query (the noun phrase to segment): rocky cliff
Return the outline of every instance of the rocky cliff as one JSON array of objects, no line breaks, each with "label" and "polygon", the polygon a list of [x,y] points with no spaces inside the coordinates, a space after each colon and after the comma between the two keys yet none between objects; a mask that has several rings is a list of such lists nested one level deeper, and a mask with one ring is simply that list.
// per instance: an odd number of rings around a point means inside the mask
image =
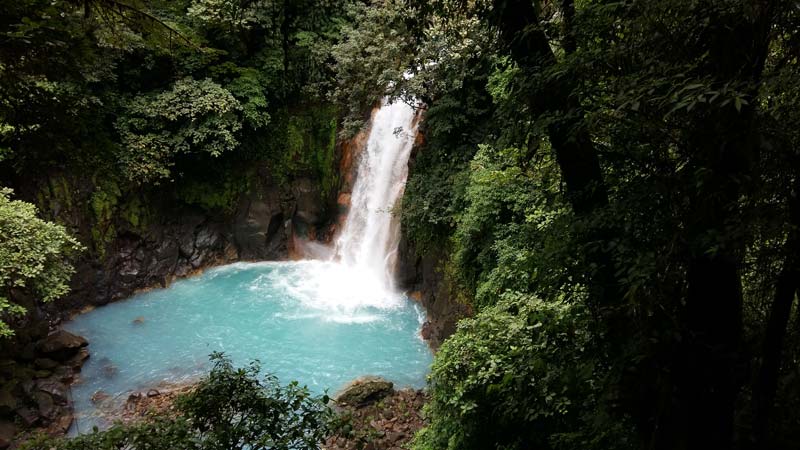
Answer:
[{"label": "rocky cliff", "polygon": [[[55,330],[59,322],[74,312],[125,298],[139,290],[162,286],[211,266],[240,260],[280,260],[289,257],[294,235],[309,236],[329,228],[336,206],[336,189],[326,189],[322,179],[313,171],[298,170],[288,175],[277,173],[271,161],[263,160],[244,166],[221,168],[218,180],[195,176],[177,182],[149,188],[123,187],[110,179],[63,170],[42,174],[36,179],[17,180],[14,184],[16,195],[37,205],[42,216],[65,225],[87,248],[76,261],[71,293],[54,303],[42,305],[24,292],[12,292],[17,303],[27,307],[29,314],[15,325],[16,335],[11,339],[0,340],[0,448],[7,448],[18,431],[36,429],[56,434],[64,433],[72,422],[72,407],[68,388],[88,355],[85,339]],[[325,148],[339,159],[341,143],[334,148]]]},{"label": "rocky cliff", "polygon": [[[417,249],[414,243],[408,239],[405,230],[401,230],[401,237],[398,253],[398,286],[410,292],[412,297],[424,307],[427,313],[427,319],[422,328],[422,335],[434,350],[438,349],[444,340],[455,332],[457,323],[461,318],[469,316],[472,312],[468,305],[460,302],[452,295],[444,271],[444,264],[448,257],[447,248],[443,245],[435,250],[422,254]],[[409,178],[413,173],[416,158],[425,147],[424,131],[420,130],[409,163]]]}]

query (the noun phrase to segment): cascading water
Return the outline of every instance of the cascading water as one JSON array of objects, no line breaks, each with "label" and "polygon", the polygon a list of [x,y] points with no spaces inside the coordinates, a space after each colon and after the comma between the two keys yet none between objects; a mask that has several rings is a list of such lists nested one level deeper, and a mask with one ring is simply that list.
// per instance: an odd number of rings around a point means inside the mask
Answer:
[{"label": "cascading water", "polygon": [[149,291],[76,317],[64,327],[89,339],[91,356],[83,369],[80,382],[73,387],[76,421],[72,432],[86,432],[94,425],[105,426],[131,392],[146,390],[158,385],[191,382],[207,371],[207,354],[222,350],[239,365],[258,358],[266,369],[285,381],[297,380],[319,393],[336,389],[353,378],[367,374],[381,375],[401,386],[423,387],[432,355],[418,333],[425,316],[420,308],[391,286],[399,238],[398,222],[391,212],[403,192],[407,174],[407,163],[416,133],[416,112],[408,104],[384,102],[374,117],[367,147],[363,149],[352,194],[349,215],[332,251],[337,255],[331,259],[287,262],[238,263],[209,270],[197,277],[177,281],[168,288]]},{"label": "cascading water", "polygon": [[374,117],[366,148],[362,153],[358,168],[356,181],[352,191],[350,208],[344,227],[335,244],[335,255],[343,264],[364,274],[369,272],[378,277],[385,286],[391,289],[399,241],[399,223],[392,211],[403,192],[408,173],[408,160],[417,134],[417,114],[414,108],[403,102],[390,103],[385,99]]}]

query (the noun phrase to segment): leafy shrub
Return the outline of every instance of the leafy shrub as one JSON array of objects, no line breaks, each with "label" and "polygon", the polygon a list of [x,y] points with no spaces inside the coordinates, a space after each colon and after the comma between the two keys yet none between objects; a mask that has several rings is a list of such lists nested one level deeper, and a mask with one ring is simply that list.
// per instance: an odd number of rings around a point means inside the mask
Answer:
[{"label": "leafy shrub", "polygon": [[34,295],[36,299],[46,302],[55,300],[68,292],[70,278],[74,271],[73,266],[65,261],[66,257],[83,249],[80,243],[70,236],[63,226],[40,219],[35,206],[29,203],[10,199],[11,189],[0,188],[0,337],[12,335],[13,331],[4,320],[13,317],[25,314],[27,309],[14,301],[13,291],[18,290]]},{"label": "leafy shrub", "polygon": [[228,90],[208,79],[199,81],[191,78],[186,78],[176,82],[170,90],[155,94],[140,95],[127,103],[125,113],[117,120],[116,125],[122,140],[122,150],[119,156],[125,173],[130,180],[142,183],[168,178],[176,155],[184,153],[202,152],[217,156],[238,146],[237,134],[243,125],[239,116],[241,105]]},{"label": "leafy shrub", "polygon": [[210,356],[214,364],[210,374],[200,382],[195,390],[176,401],[177,414],[157,414],[141,422],[130,425],[117,424],[108,430],[79,436],[75,438],[54,440],[42,436],[25,444],[22,450],[49,450],[55,448],[61,450],[165,450],[169,449],[192,450],[290,450],[317,449],[319,445],[330,433],[334,422],[332,413],[327,404],[328,396],[313,396],[306,387],[293,382],[285,386],[280,385],[276,377],[269,375],[260,378],[260,366],[256,361],[244,368],[235,368],[228,358],[218,352]]},{"label": "leafy shrub", "polygon": [[486,309],[473,318],[462,321],[456,333],[444,343],[436,357],[429,380],[432,398],[425,411],[432,422],[415,437],[414,450],[457,450],[579,448],[627,448],[624,425],[612,422],[598,409],[602,370],[587,326],[590,318],[582,307],[562,302],[545,302],[527,295],[509,292],[496,305]]}]

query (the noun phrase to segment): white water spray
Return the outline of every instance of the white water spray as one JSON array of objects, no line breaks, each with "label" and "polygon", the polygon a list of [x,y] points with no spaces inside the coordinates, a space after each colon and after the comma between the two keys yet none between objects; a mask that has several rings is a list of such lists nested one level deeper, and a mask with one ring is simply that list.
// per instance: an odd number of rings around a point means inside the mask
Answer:
[{"label": "white water spray", "polygon": [[385,99],[374,117],[367,144],[360,157],[355,184],[351,196],[351,203],[344,227],[335,244],[335,255],[344,265],[363,273],[370,272],[387,288],[392,288],[400,236],[398,219],[392,211],[403,193],[408,173],[408,161],[417,133],[417,114],[414,108],[401,101],[390,103]]},{"label": "white water spray", "polygon": [[417,111],[404,102],[390,103],[385,99],[373,117],[367,142],[359,157],[355,182],[352,190],[350,207],[342,228],[330,250],[307,244],[304,253],[312,259],[299,263],[307,276],[287,280],[271,279],[269,285],[285,284],[284,289],[312,309],[325,312],[326,319],[341,322],[361,322],[378,320],[375,310],[399,308],[404,304],[405,297],[394,289],[394,274],[400,237],[399,220],[392,212],[403,193],[408,173],[408,161],[417,133]]}]

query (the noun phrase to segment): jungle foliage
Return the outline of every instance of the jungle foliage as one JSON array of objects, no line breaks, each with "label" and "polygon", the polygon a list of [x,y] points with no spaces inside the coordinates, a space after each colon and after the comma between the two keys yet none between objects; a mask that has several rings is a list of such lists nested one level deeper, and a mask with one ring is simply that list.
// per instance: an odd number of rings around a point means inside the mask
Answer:
[{"label": "jungle foliage", "polygon": [[68,234],[64,227],[39,218],[35,206],[29,203],[9,198],[14,193],[9,189],[0,189],[0,320],[0,339],[14,333],[11,325],[27,313],[27,308],[34,306],[20,299],[30,294],[44,302],[50,302],[65,294],[69,288],[69,282],[74,270],[68,261],[68,257],[82,250],[82,246]]},{"label": "jungle foliage", "polygon": [[306,169],[330,178],[328,145],[338,130],[331,124],[337,112],[345,115],[343,132],[352,132],[384,91],[398,101],[423,100],[425,145],[416,154],[401,211],[404,231],[418,253],[445,253],[441,266],[454,297],[470,303],[475,312],[441,348],[430,375],[429,425],[415,438],[415,449],[789,449],[799,441],[800,325],[797,300],[800,278],[800,9],[797,0],[401,0],[351,1],[192,0],[139,2],[22,0],[0,11],[0,169],[9,179],[69,166],[112,175],[95,208],[105,218],[121,187],[176,183],[193,203],[220,206],[237,187],[220,175],[221,190],[191,178],[209,167],[241,167],[265,157],[283,178]]},{"label": "jungle foliage", "polygon": [[[0,59],[0,87],[3,99],[0,109],[0,124],[3,167],[9,176],[33,170],[78,166],[89,170],[109,170],[125,182],[151,183],[180,177],[181,168],[174,167],[178,159],[202,164],[205,153],[213,157],[243,149],[233,159],[252,158],[279,151],[264,145],[263,136],[280,131],[271,126],[274,117],[307,105],[325,105],[334,73],[331,47],[340,40],[341,29],[350,19],[346,2],[311,0],[297,2],[196,0],[168,1],[135,1],[95,0],[86,2],[27,0],[7,5],[0,16],[3,44]],[[181,155],[197,155],[201,158],[177,158]]]},{"label": "jungle foliage", "polygon": [[415,76],[396,80],[395,96],[425,99],[424,146],[417,156],[403,202],[403,227],[420,254],[447,247],[442,267],[455,297],[470,303],[478,313],[463,324],[437,355],[431,377],[430,425],[416,438],[416,449],[631,448],[791,448],[797,440],[797,415],[789,410],[797,398],[797,329],[799,174],[797,125],[800,10],[796,1],[762,0],[574,1],[484,0],[472,1],[409,1],[402,13],[416,48],[408,68]]}]

